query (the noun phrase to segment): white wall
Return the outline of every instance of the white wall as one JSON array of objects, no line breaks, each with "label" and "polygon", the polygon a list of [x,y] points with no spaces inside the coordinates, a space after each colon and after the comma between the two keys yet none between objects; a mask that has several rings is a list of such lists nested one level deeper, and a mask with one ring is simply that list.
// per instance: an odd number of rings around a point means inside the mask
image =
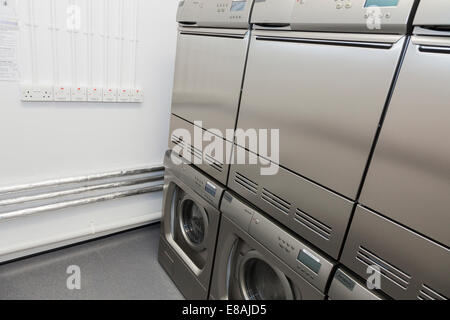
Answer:
[{"label": "white wall", "polygon": [[[72,102],[24,103],[20,101],[19,84],[31,82],[28,30],[25,24],[21,24],[20,41],[20,65],[22,80],[17,82],[0,82],[0,187],[4,187],[52,179],[145,166],[162,163],[164,152],[167,146],[172,84],[176,45],[176,0],[139,0],[137,69],[136,84],[144,90],[145,102],[141,104],[81,103]],[[153,213],[159,213],[161,209],[161,194],[107,202],[89,207],[84,207],[0,223],[0,250],[24,243],[30,243],[41,238],[73,233],[86,227],[89,221],[97,216],[105,224],[118,220],[131,219]],[[39,62],[38,84],[53,84],[52,59],[48,29],[49,21],[50,0],[35,0],[38,40],[37,58]],[[60,84],[72,86],[69,64],[70,46],[64,42],[66,16],[58,14],[60,65]],[[129,58],[124,55],[123,81],[117,80],[117,43],[111,40],[109,57],[110,69],[108,82],[112,85],[132,83],[132,71]],[[88,85],[89,78],[86,63],[87,52],[81,32],[78,36],[77,71],[78,85]],[[93,71],[95,85],[104,85],[100,41],[95,41],[95,59]],[[18,0],[18,11],[21,22],[26,23],[27,17],[26,7],[28,0]],[[100,25],[103,14],[100,5],[101,0],[93,0],[95,4],[94,20]],[[58,0],[58,12],[63,12],[70,1]],[[110,15],[111,31],[114,35],[115,18]],[[86,0],[73,1],[85,9]],[[120,0],[106,0],[117,7]],[[126,4],[133,0],[125,0]]]}]

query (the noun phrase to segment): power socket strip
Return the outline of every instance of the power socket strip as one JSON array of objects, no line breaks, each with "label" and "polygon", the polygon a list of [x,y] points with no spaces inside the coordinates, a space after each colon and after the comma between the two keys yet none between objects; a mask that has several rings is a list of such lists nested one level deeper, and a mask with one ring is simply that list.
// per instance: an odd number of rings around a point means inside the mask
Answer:
[{"label": "power socket strip", "polygon": [[85,102],[85,101],[101,103],[143,103],[144,97],[142,89],[133,89],[123,88],[119,89],[113,88],[87,87],[75,87],[61,86],[57,87],[30,85],[23,85],[20,87],[21,101],[26,102]]}]

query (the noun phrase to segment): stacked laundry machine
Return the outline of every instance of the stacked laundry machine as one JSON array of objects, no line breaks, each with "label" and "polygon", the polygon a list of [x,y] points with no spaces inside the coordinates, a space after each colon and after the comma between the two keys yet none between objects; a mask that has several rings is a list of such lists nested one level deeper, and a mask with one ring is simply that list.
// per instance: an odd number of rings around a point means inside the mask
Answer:
[{"label": "stacked laundry machine", "polygon": [[[293,0],[234,1],[218,0],[186,0],[180,2],[178,14],[179,31],[169,145],[159,260],[187,298],[208,299],[284,300],[295,299],[406,299],[441,300],[450,298],[450,201],[449,94],[446,86],[450,79],[450,3],[445,0],[426,1],[406,0],[301,1]],[[248,140],[220,134],[227,130],[279,129],[279,154],[275,161]],[[193,142],[181,136],[180,130],[210,138]],[[264,176],[262,168],[270,162],[279,168],[274,174]],[[213,138],[221,141],[221,152],[205,148]],[[238,153],[257,160],[255,164],[235,162]]]}]

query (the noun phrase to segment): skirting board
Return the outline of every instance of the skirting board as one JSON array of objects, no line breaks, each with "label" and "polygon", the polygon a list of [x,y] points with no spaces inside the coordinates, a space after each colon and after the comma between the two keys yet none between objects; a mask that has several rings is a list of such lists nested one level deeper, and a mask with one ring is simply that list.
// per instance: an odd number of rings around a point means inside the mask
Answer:
[{"label": "skirting board", "polygon": [[157,212],[137,217],[115,221],[111,223],[99,226],[96,226],[95,230],[88,228],[78,230],[69,234],[51,238],[43,239],[38,242],[21,244],[20,246],[10,247],[2,252],[0,252],[0,263],[4,263],[10,261],[63,247],[91,240],[135,228],[153,223],[156,223],[160,221],[162,214],[161,212]]}]

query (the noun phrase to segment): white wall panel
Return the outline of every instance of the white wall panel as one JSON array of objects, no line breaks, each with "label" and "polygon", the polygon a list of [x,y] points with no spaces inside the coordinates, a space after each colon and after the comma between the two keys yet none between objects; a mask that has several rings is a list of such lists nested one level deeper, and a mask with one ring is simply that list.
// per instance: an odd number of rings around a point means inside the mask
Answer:
[{"label": "white wall panel", "polygon": [[[136,84],[145,91],[145,99],[143,104],[104,103],[20,102],[19,82],[0,82],[0,187],[4,187],[46,180],[160,164],[167,146],[170,107],[176,44],[176,0],[139,0],[138,23],[139,36]],[[141,216],[161,211],[161,194],[126,199],[71,209],[64,212],[52,213],[0,223],[0,251],[10,245],[10,240],[16,244],[32,242],[42,237],[42,233],[69,233],[85,226],[88,220],[98,217],[114,220]],[[50,24],[51,0],[34,0],[38,39],[38,80],[40,84],[53,84],[53,78]],[[93,81],[95,85],[103,85],[103,57],[101,36],[102,28],[102,0],[93,0],[94,4]],[[60,81],[62,85],[71,85],[70,37],[64,36],[66,16],[58,14],[57,21],[59,26],[58,41]],[[111,38],[109,53],[109,80],[114,86],[121,82],[125,85],[132,82],[133,71],[130,67],[131,41],[124,45],[124,64],[122,81],[117,80],[117,41]],[[77,36],[77,78],[80,85],[88,85],[87,44],[84,21],[82,17],[82,31]],[[22,22],[20,36],[20,65],[23,83],[31,81],[29,39],[26,27]],[[21,22],[27,21],[27,0],[18,0],[18,11]],[[110,15],[111,32],[117,34],[117,17]],[[69,1],[57,0],[58,12],[63,12]],[[124,36],[130,39],[131,27],[129,23],[124,29]],[[76,0],[85,13],[88,1]],[[118,13],[113,8],[119,4],[119,0],[106,0],[114,5],[111,11]],[[133,18],[131,12],[127,12],[125,21]],[[125,6],[129,7],[132,0],[125,0]],[[27,232],[31,228],[35,228],[40,232]]]}]

